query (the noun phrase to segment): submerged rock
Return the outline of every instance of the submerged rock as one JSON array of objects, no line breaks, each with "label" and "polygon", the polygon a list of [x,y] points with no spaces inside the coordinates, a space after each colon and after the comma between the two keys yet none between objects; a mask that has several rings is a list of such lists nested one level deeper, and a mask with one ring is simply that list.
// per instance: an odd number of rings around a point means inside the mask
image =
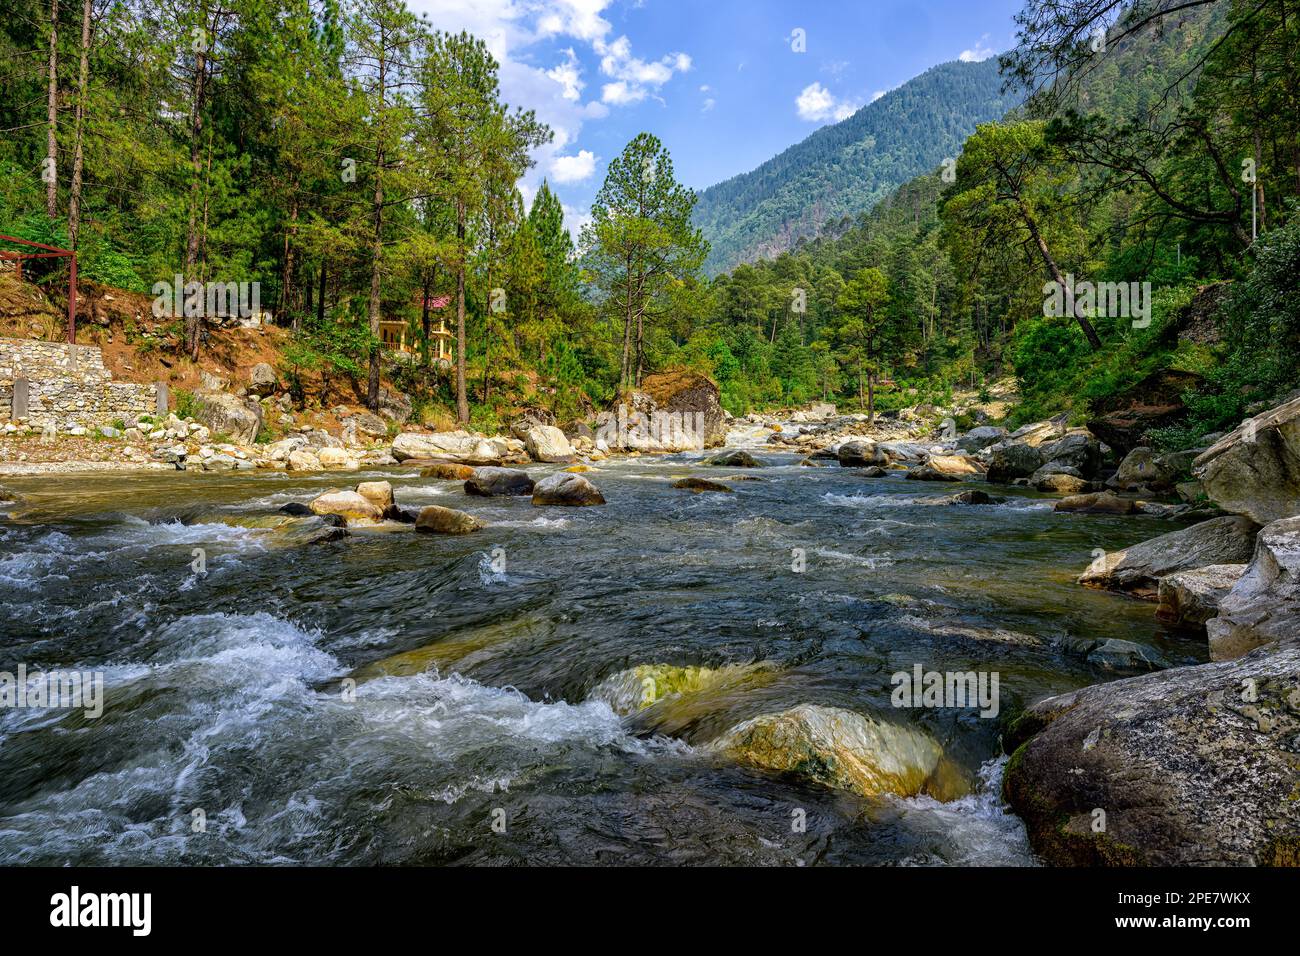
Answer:
[{"label": "submerged rock", "polygon": [[723,483],[701,478],[689,477],[676,481],[672,484],[672,488],[697,492],[715,492],[732,493],[732,489]]},{"label": "submerged rock", "polygon": [[462,464],[446,462],[438,462],[421,469],[420,477],[448,480],[455,480],[464,481],[473,476],[475,469],[471,466]]},{"label": "submerged rock", "polygon": [[465,481],[464,488],[466,494],[485,497],[498,496],[523,496],[533,494],[535,486],[533,479],[524,471],[497,467],[481,467],[475,469],[471,477]]},{"label": "submerged rock", "polygon": [[1058,512],[1124,515],[1132,514],[1138,506],[1134,500],[1120,497],[1110,492],[1096,492],[1092,493],[1072,495],[1062,499],[1055,504],[1054,510]]},{"label": "submerged rock", "polygon": [[1217,616],[1207,622],[1211,658],[1218,660],[1231,659],[1261,645],[1284,639],[1300,640],[1300,516],[1268,523],[1259,533],[1249,566],[1220,603]]},{"label": "submerged rock", "polygon": [[737,664],[714,668],[699,666],[682,666],[663,664],[644,664],[619,672],[604,680],[591,691],[590,698],[606,702],[618,714],[626,716],[648,708],[668,698],[741,681],[758,671],[772,669],[761,664]]},{"label": "submerged rock", "polygon": [[433,505],[422,508],[415,520],[415,528],[416,532],[457,535],[470,533],[481,529],[487,525],[473,516],[459,510]]},{"label": "submerged rock", "polygon": [[746,468],[765,467],[765,464],[743,450],[737,450],[709,458],[702,463],[707,466],[722,467],[742,467]]},{"label": "submerged rock", "polygon": [[1263,648],[1233,662],[1182,667],[1093,686],[1036,703],[1010,725],[1004,740],[1014,752],[1004,776],[1004,797],[1026,824],[1034,850],[1049,863],[1058,865],[1217,866],[1300,864],[1300,808],[1296,738],[1300,733],[1300,644]]},{"label": "submerged rock", "polygon": [[535,485],[532,500],[533,506],[587,506],[602,505],[606,503],[604,496],[596,486],[581,475],[561,472],[546,477]]},{"label": "submerged rock", "polygon": [[1300,514],[1300,397],[1244,422],[1240,427],[1214,444],[1195,460],[1192,473],[1201,483],[1203,492],[1224,511],[1247,516],[1260,525]]},{"label": "submerged rock", "polygon": [[1104,555],[1079,577],[1078,582],[1091,587],[1131,592],[1145,597],[1155,597],[1160,579],[1171,574],[1218,564],[1245,563],[1251,557],[1258,527],[1246,518],[1230,516],[1210,520]]},{"label": "submerged rock", "polygon": [[1207,621],[1217,615],[1220,603],[1245,572],[1247,564],[1220,564],[1174,573],[1163,578],[1159,581],[1157,618],[1174,624],[1191,627],[1204,626]]},{"label": "submerged rock", "polygon": [[[939,772],[943,753],[941,746],[925,733],[903,725],[888,723],[848,710],[815,705],[801,705],[785,712],[761,715],[737,725],[710,744],[710,749],[726,754],[743,763],[763,769],[797,773],[822,784],[871,796],[889,793],[906,796],[947,789]],[[956,795],[950,792],[933,794],[944,799]]]}]

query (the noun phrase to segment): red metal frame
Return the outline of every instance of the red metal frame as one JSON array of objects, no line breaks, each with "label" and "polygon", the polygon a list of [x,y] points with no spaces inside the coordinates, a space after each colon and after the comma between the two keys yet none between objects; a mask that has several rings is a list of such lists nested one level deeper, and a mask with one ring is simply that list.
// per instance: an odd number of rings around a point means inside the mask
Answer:
[{"label": "red metal frame", "polygon": [[29,259],[62,258],[70,258],[70,268],[68,298],[68,344],[75,344],[76,285],[77,275],[77,255],[75,251],[22,239],[17,237],[0,234],[0,240],[16,243],[48,251],[41,253],[17,253],[6,250],[0,250],[0,259],[18,262],[17,268],[21,277],[21,261]]}]

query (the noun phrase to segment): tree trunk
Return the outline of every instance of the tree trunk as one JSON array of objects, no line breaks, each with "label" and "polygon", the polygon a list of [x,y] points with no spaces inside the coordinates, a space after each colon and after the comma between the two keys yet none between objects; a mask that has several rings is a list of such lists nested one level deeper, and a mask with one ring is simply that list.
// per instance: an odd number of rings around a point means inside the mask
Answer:
[{"label": "tree trunk", "polygon": [[50,11],[50,36],[48,66],[48,76],[46,178],[46,206],[47,216],[52,219],[57,218],[57,149],[58,67],[57,52],[58,0],[51,0]]},{"label": "tree trunk", "polygon": [[1099,350],[1102,346],[1101,340],[1087,317],[1082,314],[1075,299],[1074,290],[1067,285],[1058,265],[1052,256],[1034,218],[1024,203],[1020,200],[1019,205],[1022,218],[1030,232],[1044,262],[1054,280],[1065,296],[1070,308],[1071,313],[1079,325],[1093,350]]},{"label": "tree trunk", "polygon": [[633,298],[632,291],[633,283],[632,258],[629,254],[626,261],[627,269],[627,288],[624,333],[619,383],[621,388],[627,385],[629,381],[632,320],[633,312]]},{"label": "tree trunk", "polygon": [[466,233],[465,220],[466,213],[463,201],[457,200],[457,220],[456,231],[458,246],[457,277],[456,293],[457,311],[456,386],[457,398],[457,421],[462,424],[468,424],[470,419],[466,385],[465,350],[466,345],[465,324],[465,279],[466,259],[465,238]]},{"label": "tree trunk", "polygon": [[325,307],[327,284],[327,258],[323,257],[320,265],[319,288],[319,292],[317,308],[317,317],[319,327],[323,328],[325,316]]},{"label": "tree trunk", "polygon": [[644,360],[643,328],[644,324],[644,310],[639,310],[637,316],[636,345],[636,360],[635,387],[640,388],[643,376]]},{"label": "tree trunk", "polygon": [[[206,87],[207,56],[204,50],[195,50],[195,69],[193,82],[190,121],[190,154],[191,176],[185,264],[185,275],[187,282],[197,281],[196,269],[199,253],[200,182],[202,170],[201,138],[203,126],[203,109]],[[197,360],[203,319],[200,308],[195,315],[186,314],[184,318],[185,337],[187,350],[192,360]]]},{"label": "tree trunk", "polygon": [[70,248],[76,250],[80,223],[82,178],[84,165],[84,126],[88,80],[88,62],[91,28],[92,0],[84,0],[82,24],[78,87],[78,98],[75,115],[74,154],[69,203],[69,214],[68,235]]},{"label": "tree trunk", "polygon": [[282,310],[292,310],[292,327],[295,332],[300,331],[301,319],[299,311],[293,307],[292,290],[296,231],[299,211],[298,206],[296,184],[293,191],[295,199],[291,199],[289,225],[285,233],[283,245],[282,264],[281,296]]},{"label": "tree trunk", "polygon": [[[377,412],[379,407],[380,363],[380,306],[382,247],[382,222],[383,198],[382,173],[384,154],[381,147],[376,154],[375,187],[373,202],[373,228],[370,295],[368,312],[370,330],[372,339],[369,360],[369,369],[367,395],[367,405],[371,412]],[[380,65],[380,84],[382,89],[384,71],[382,59]]]}]

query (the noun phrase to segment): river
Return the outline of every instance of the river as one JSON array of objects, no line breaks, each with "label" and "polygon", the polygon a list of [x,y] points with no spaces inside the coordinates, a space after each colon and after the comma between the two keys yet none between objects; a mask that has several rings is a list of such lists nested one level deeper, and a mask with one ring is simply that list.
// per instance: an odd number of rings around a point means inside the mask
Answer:
[{"label": "river", "polygon": [[[851,469],[800,467],[791,454],[760,454],[770,464],[726,494],[693,494],[670,487],[685,474],[725,479],[739,471],[699,467],[699,455],[611,459],[589,475],[609,499],[603,508],[534,508],[529,500],[466,498],[457,482],[421,478],[409,467],[342,475],[160,473],[6,479],[23,500],[0,525],[0,668],[61,668],[103,672],[107,702],[98,720],[78,710],[0,710],[0,864],[1032,864],[1023,828],[1000,799],[1000,723],[969,708],[894,708],[890,675],[913,669],[998,672],[1001,716],[1043,696],[1135,672],[1094,649],[1109,638],[1130,641],[1167,665],[1204,660],[1204,642],[1164,630],[1149,604],[1076,586],[1095,548],[1114,549],[1175,528],[1154,518],[1054,514],[1049,497],[1011,488],[1000,505],[933,505],[963,486],[862,476]],[[743,766],[707,745],[740,721],[809,703],[855,711],[932,736],[968,785],[946,803],[926,795],[866,797],[791,774]],[[299,545],[258,524],[279,506],[372,477],[392,480],[399,504],[459,506],[491,524],[462,538],[366,529],[335,542]],[[651,665],[711,668],[726,679],[643,707],[621,705]]]}]

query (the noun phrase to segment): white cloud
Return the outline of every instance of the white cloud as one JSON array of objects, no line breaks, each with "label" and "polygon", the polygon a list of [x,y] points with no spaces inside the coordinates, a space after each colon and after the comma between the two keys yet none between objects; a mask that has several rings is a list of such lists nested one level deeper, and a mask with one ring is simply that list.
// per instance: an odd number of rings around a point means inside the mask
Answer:
[{"label": "white cloud", "polygon": [[713,110],[716,105],[716,100],[711,97],[704,99],[701,109],[701,112],[707,113]]},{"label": "white cloud", "polygon": [[582,90],[586,87],[581,78],[581,68],[573,48],[565,50],[567,57],[566,61],[547,71],[546,75],[561,86],[563,99],[575,101],[580,100]]},{"label": "white cloud", "polygon": [[962,51],[959,55],[958,59],[963,62],[980,62],[994,55],[994,50],[987,43],[990,34],[983,34],[976,43],[973,48]]},{"label": "white cloud", "polygon": [[839,121],[846,119],[858,110],[861,106],[846,100],[839,100],[818,82],[814,82],[802,90],[795,101],[798,116],[807,121],[817,122],[832,119]]},{"label": "white cloud", "polygon": [[566,156],[556,156],[552,159],[549,167],[551,176],[554,181],[561,184],[579,182],[588,178],[594,173],[596,158],[593,152],[586,150],[580,150],[576,155]]},{"label": "white cloud", "polygon": [[873,93],[869,101],[873,103],[882,98],[888,91],[886,90],[878,90]]},{"label": "white cloud", "polygon": [[647,61],[633,56],[628,36],[624,35],[609,43],[599,38],[593,42],[593,48],[600,57],[600,72],[613,80],[602,87],[602,102],[623,105],[639,102],[657,91],[677,73],[689,72],[693,64],[690,56],[681,52],[670,53],[655,61]]}]

